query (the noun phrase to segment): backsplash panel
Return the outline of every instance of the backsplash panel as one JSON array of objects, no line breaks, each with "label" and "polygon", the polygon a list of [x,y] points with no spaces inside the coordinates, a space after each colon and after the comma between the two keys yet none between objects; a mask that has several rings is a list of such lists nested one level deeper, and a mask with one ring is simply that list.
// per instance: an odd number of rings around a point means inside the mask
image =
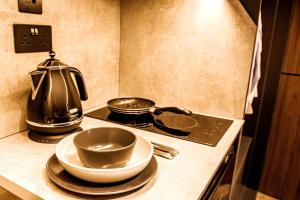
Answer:
[{"label": "backsplash panel", "polygon": [[79,1],[69,0],[60,1],[60,0],[43,1],[43,14],[39,15],[23,13],[18,12],[18,1],[8,1],[0,0],[0,17],[1,21],[0,26],[0,52],[1,56],[0,63],[0,126],[0,138],[18,132],[27,128],[25,122],[25,110],[27,99],[30,89],[30,80],[28,73],[36,68],[36,65],[48,58],[48,53],[34,53],[16,54],[14,50],[13,29],[12,25],[15,23],[22,24],[33,24],[52,25],[53,49],[56,52],[56,57],[66,63],[79,69],[82,73],[85,79],[89,96],[89,100],[83,103],[83,108],[87,109],[105,103],[107,99],[118,96],[119,68],[120,14],[120,0],[83,0]]},{"label": "backsplash panel", "polygon": [[70,65],[76,67],[82,72],[86,82],[89,96],[89,100],[83,103],[83,108],[87,109],[105,103],[108,99],[118,96],[140,96],[153,99],[160,105],[174,105],[188,108],[195,111],[232,117],[241,118],[242,116],[249,75],[256,27],[247,15],[237,0],[124,0],[84,0],[80,1],[68,0],[61,1],[57,0],[43,1],[43,15],[37,15],[18,12],[18,1],[8,1],[0,0],[0,36],[1,40],[0,47],[1,58],[0,79],[0,138],[18,132],[27,128],[25,122],[25,107],[30,88],[30,79],[28,75],[37,65],[48,57],[48,53],[32,53],[18,54],[14,53],[13,31],[12,24],[36,24],[52,26],[53,48],[56,52],[57,58]]},{"label": "backsplash panel", "polygon": [[254,44],[256,29],[255,25],[242,7],[238,0],[131,0],[123,0],[121,8],[121,43],[120,66],[120,96],[140,96],[155,100],[159,105],[168,106],[174,105],[188,108],[195,111],[230,117],[243,118],[244,105],[246,94]]}]

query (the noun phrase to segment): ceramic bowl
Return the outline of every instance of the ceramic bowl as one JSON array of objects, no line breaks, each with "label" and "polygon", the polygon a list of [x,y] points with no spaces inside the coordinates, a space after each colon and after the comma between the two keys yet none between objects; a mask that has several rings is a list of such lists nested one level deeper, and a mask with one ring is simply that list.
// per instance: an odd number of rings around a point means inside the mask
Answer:
[{"label": "ceramic bowl", "polygon": [[127,130],[119,128],[109,127],[102,127],[100,128],[94,128],[82,131],[75,136],[73,140],[78,154],[81,161],[86,167],[95,168],[109,168],[124,167],[129,160],[131,156],[136,142],[136,138],[135,134]]},{"label": "ceramic bowl", "polygon": [[120,181],[125,180],[134,176],[140,173],[149,163],[152,157],[153,153],[153,148],[152,144],[148,140],[143,137],[136,134],[136,143],[132,155],[130,159],[125,167],[117,168],[103,169],[89,168],[84,166],[78,156],[73,140],[77,133],[68,136],[59,142],[56,147],[56,155],[60,163],[65,169],[69,173],[76,177],[90,182],[101,183],[111,183]]}]

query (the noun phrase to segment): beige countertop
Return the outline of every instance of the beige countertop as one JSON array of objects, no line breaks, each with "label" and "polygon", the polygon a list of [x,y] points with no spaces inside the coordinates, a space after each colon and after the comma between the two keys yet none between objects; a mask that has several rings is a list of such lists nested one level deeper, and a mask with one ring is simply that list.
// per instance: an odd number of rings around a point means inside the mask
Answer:
[{"label": "beige countertop", "polygon": [[[121,127],[132,131],[143,136],[152,141],[171,146],[178,149],[181,153],[172,160],[169,160],[156,156],[158,164],[158,170],[154,178],[147,184],[139,190],[124,196],[115,197],[118,199],[196,199],[202,195],[225,155],[227,150],[238,134],[244,122],[243,120],[235,120],[217,145],[214,147],[199,144],[166,136],[119,125],[87,117],[84,117],[81,126],[83,129],[108,126]],[[37,195],[44,199],[86,199],[86,197],[65,191],[60,188],[50,181],[47,175],[45,168],[48,159],[55,151],[55,144],[44,144],[31,141],[27,135],[26,131],[4,138],[0,139],[0,184],[3,188],[10,185],[2,179],[8,180]]]}]

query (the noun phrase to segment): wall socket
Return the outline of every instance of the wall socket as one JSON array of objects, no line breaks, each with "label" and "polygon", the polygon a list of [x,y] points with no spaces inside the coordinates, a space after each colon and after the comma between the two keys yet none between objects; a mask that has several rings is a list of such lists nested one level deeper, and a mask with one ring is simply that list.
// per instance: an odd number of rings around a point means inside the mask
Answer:
[{"label": "wall socket", "polygon": [[20,24],[13,24],[14,36],[15,52],[17,53],[38,52],[44,52],[51,51],[52,49],[52,33],[51,26],[45,25]]},{"label": "wall socket", "polygon": [[18,0],[18,7],[20,12],[30,13],[37,14],[42,14],[42,0]]}]

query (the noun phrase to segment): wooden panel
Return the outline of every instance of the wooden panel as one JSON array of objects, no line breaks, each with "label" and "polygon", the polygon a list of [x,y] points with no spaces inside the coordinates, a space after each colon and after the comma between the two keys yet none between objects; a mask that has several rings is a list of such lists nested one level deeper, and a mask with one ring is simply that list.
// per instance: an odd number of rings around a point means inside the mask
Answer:
[{"label": "wooden panel", "polygon": [[299,154],[300,150],[300,82],[300,76],[295,76],[281,75],[278,93],[273,117],[271,130],[269,138],[263,171],[259,190],[262,192],[280,199],[288,200],[292,200],[296,199],[297,192],[299,195],[299,188],[298,186],[300,178],[300,158]]},{"label": "wooden panel", "polygon": [[296,197],[300,197],[300,181],[298,181],[298,185]]},{"label": "wooden panel", "polygon": [[300,74],[300,0],[294,0],[293,5],[292,15],[290,23],[289,34],[289,36],[286,48],[286,52],[283,67],[282,72],[287,73],[289,73]]}]

